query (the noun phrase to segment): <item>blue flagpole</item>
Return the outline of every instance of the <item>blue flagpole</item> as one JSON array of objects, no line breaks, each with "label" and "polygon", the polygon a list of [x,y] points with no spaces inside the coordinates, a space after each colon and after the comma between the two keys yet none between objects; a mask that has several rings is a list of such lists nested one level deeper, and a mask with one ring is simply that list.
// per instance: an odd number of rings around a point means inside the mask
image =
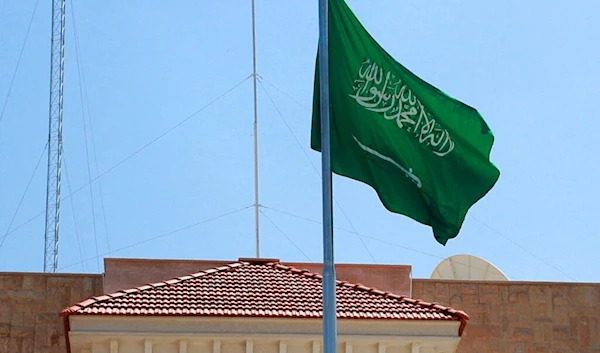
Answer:
[{"label": "blue flagpole", "polygon": [[323,278],[323,341],[324,353],[337,353],[337,333],[335,272],[334,261],[332,202],[332,181],[330,151],[330,117],[329,94],[329,66],[328,43],[328,0],[319,0],[319,51],[320,113],[322,172],[323,206],[323,247],[324,255]]}]

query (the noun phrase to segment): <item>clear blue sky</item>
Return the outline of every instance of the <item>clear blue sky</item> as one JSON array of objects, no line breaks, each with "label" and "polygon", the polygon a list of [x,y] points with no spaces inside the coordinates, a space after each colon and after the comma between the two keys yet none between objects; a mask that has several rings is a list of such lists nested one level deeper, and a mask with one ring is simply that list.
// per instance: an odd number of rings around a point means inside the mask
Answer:
[{"label": "clear blue sky", "polygon": [[[598,1],[535,1],[347,1],[371,34],[390,54],[416,74],[451,95],[479,109],[497,137],[491,157],[502,173],[494,189],[472,208],[459,236],[444,247],[434,241],[430,228],[385,210],[370,186],[336,176],[333,189],[338,203],[335,209],[335,226],[368,236],[362,240],[378,263],[411,264],[415,277],[428,277],[441,258],[468,252],[491,261],[513,279],[563,281],[600,281],[598,252],[600,155],[598,149],[600,78]],[[73,0],[85,91],[80,92],[71,0],[67,9],[64,129],[64,156],[69,181],[63,171],[63,196],[88,183],[87,137],[92,178],[106,171],[249,76],[252,69],[250,1],[112,1],[94,2]],[[93,199],[88,186],[62,202],[59,260],[60,272],[102,272],[102,263],[96,256],[130,257],[193,259],[231,259],[254,256],[254,216],[251,208],[140,244],[140,242],[253,204],[252,83],[250,78],[222,98],[92,183]],[[321,226],[279,211],[318,221],[321,216],[320,179],[310,162],[319,167],[320,155],[309,149],[310,112],[317,33],[317,1],[257,1],[258,68],[265,90],[259,86],[261,202],[265,216],[261,217],[262,255],[288,261],[321,261]],[[4,237],[45,143],[48,125],[50,2],[40,1],[0,126],[0,239]],[[10,0],[2,2],[0,14],[0,108],[4,103],[36,1]],[[40,271],[43,267],[44,216],[40,216],[8,235],[0,251],[0,271]],[[10,229],[16,228],[45,209],[46,154]],[[337,229],[335,250],[337,262],[374,263],[373,259],[354,233]]]}]

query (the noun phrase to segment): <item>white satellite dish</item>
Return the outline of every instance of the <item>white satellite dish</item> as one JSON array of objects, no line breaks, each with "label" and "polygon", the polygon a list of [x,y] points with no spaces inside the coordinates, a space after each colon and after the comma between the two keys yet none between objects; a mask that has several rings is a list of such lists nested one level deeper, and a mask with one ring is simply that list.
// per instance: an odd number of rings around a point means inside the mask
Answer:
[{"label": "white satellite dish", "polygon": [[443,260],[434,270],[431,275],[430,279],[467,280],[505,281],[510,279],[499,269],[488,261],[472,255],[454,255]]}]

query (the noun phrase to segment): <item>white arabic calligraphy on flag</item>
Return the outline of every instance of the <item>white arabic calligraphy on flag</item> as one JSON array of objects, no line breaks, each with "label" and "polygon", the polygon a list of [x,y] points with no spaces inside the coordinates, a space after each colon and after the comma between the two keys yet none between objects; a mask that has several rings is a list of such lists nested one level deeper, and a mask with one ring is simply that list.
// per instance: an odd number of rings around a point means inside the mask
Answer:
[{"label": "white arabic calligraphy on flag", "polygon": [[450,153],[454,149],[455,144],[447,130],[443,129],[433,118],[416,96],[402,81],[389,71],[387,72],[375,62],[367,58],[360,67],[358,77],[354,82],[350,96],[359,104],[367,110],[382,114],[386,120],[395,120],[398,127],[414,135],[420,143],[428,147],[437,155],[443,157]]}]

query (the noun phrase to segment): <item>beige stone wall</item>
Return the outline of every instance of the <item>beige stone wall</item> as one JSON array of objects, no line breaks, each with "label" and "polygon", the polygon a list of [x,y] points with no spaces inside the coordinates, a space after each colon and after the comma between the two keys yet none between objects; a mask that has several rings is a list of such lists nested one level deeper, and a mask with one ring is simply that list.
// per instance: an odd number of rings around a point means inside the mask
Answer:
[{"label": "beige stone wall", "polygon": [[102,275],[51,274],[29,273],[0,273],[0,353],[66,353],[65,345],[63,321],[57,314],[64,308],[88,298],[102,293]]},{"label": "beige stone wall", "polygon": [[514,353],[600,353],[600,284],[521,282],[480,282],[413,279],[413,297],[462,309],[471,316],[458,349],[457,353],[489,353],[493,352]]}]

